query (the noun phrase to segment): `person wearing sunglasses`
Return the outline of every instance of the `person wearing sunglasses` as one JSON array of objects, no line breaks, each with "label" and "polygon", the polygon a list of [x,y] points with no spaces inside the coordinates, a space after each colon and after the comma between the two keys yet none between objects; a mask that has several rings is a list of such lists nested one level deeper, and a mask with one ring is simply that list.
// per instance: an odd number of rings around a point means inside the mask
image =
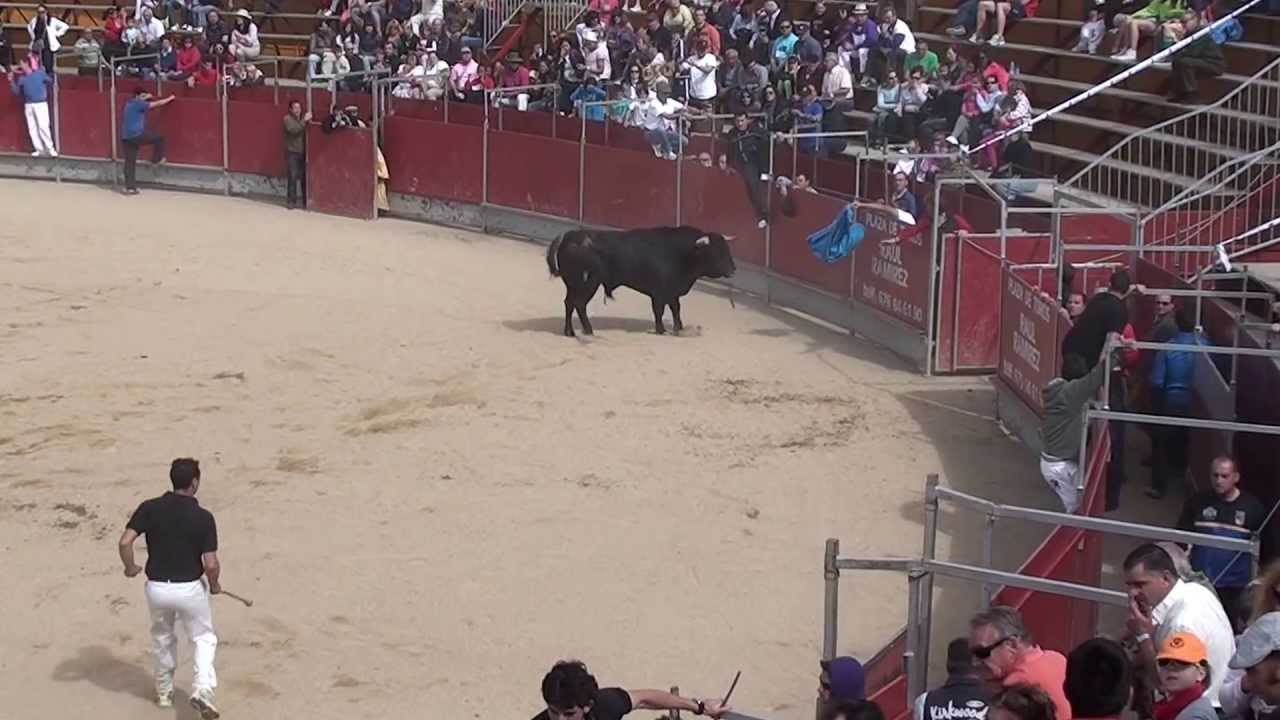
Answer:
[{"label": "person wearing sunglasses", "polygon": [[1063,691],[1066,669],[1066,658],[1059,652],[1042,650],[1036,643],[1026,627],[1021,615],[1016,609],[1005,606],[996,606],[975,615],[970,621],[969,646],[975,659],[990,678],[1006,688],[1018,685],[1031,685],[1043,691],[1052,701],[1055,720],[1071,720],[1071,710]]},{"label": "person wearing sunglasses", "polygon": [[1180,632],[1173,634],[1162,643],[1157,658],[1158,673],[1163,697],[1153,705],[1154,720],[1217,720],[1218,714],[1206,694],[1210,673],[1206,649],[1203,642],[1192,633]]}]

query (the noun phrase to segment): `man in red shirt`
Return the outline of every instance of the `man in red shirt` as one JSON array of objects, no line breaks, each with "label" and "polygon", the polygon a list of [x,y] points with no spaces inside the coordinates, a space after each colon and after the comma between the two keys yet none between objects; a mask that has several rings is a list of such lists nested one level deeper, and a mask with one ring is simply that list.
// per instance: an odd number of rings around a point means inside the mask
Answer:
[{"label": "man in red shirt", "polygon": [[526,87],[532,84],[530,71],[528,67],[524,65],[522,56],[517,52],[511,51],[504,59],[502,64],[497,71],[497,87],[502,88]]},{"label": "man in red shirt", "polygon": [[1058,652],[1042,650],[1033,640],[1018,610],[1004,606],[996,606],[975,615],[970,622],[969,642],[974,656],[991,678],[1005,687],[1021,684],[1033,685],[1044,691],[1053,701],[1056,711],[1056,720],[1071,720],[1072,712],[1063,690],[1066,673],[1066,658]]}]

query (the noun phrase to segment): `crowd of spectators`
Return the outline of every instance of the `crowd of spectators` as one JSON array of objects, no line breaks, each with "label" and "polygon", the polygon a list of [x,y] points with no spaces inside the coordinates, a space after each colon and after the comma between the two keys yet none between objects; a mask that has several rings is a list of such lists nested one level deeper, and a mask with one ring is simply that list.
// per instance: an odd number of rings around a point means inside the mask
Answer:
[{"label": "crowd of spectators", "polygon": [[[911,700],[912,720],[1113,720],[1129,715],[1146,720],[1265,720],[1280,702],[1280,563],[1275,564],[1240,597],[1243,609],[1236,627],[1209,579],[1195,569],[1194,548],[1190,559],[1182,545],[1164,542],[1140,544],[1123,561],[1125,591],[1130,602],[1126,623],[1118,631],[1085,641],[1066,654],[1041,647],[1019,610],[1006,606],[993,606],[971,616],[967,635],[953,639],[947,646],[945,680]],[[722,700],[688,698],[661,691],[600,688],[581,662],[557,662],[541,683],[546,710],[533,718],[590,718],[616,720],[636,709],[679,710],[712,717],[728,715],[732,708]],[[867,697],[866,671],[855,658],[844,656],[819,664],[817,699],[822,720],[884,720],[880,708]]]}]

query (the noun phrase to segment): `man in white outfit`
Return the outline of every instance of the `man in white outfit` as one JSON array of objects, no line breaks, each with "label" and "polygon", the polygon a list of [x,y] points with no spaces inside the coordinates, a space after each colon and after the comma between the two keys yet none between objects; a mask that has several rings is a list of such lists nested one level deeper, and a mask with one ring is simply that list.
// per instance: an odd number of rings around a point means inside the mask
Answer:
[{"label": "man in white outfit", "polygon": [[28,56],[14,72],[11,78],[11,90],[22,99],[24,104],[24,112],[33,148],[32,156],[57,156],[50,130],[48,96],[53,80],[40,66],[34,56]]},{"label": "man in white outfit", "polygon": [[220,716],[213,702],[216,679],[214,664],[217,642],[213,627],[209,596],[220,592],[216,525],[212,514],[199,506],[195,496],[200,484],[199,462],[188,457],[173,460],[170,471],[172,491],[142,503],[132,515],[118,543],[126,577],[133,577],[143,570],[135,563],[133,544],[140,535],[146,535],[147,550],[145,594],[150,615],[157,703],[161,707],[171,707],[173,700],[173,677],[176,666],[177,644],[175,622],[180,619],[194,645],[194,678],[190,701],[204,720],[214,720]]}]

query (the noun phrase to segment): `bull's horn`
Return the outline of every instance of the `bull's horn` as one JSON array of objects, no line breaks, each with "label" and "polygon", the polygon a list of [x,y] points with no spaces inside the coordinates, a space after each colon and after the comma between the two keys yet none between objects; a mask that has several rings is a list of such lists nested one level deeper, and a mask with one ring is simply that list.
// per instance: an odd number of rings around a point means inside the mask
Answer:
[{"label": "bull's horn", "polygon": [[700,246],[706,246],[710,244],[711,240],[708,235],[704,235],[699,238],[695,241],[695,245]]},{"label": "bull's horn", "polygon": [[732,242],[736,237],[737,236],[731,235],[727,235],[723,237],[726,241],[727,242]]}]

